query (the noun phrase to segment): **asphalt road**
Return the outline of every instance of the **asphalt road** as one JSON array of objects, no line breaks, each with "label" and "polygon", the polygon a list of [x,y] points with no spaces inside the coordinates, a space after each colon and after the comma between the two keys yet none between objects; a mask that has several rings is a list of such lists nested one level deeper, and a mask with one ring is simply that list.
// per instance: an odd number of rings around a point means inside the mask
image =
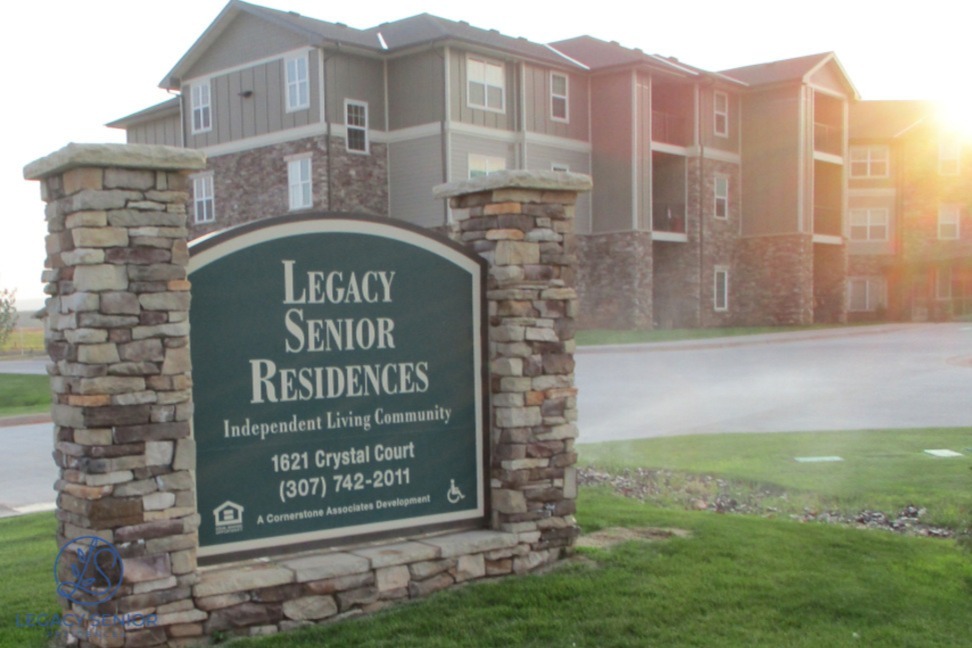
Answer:
[{"label": "asphalt road", "polygon": [[705,341],[607,349],[588,347],[576,355],[580,438],[577,443],[708,433],[809,431],[824,430],[972,426],[972,324],[919,324],[811,331]]},{"label": "asphalt road", "polygon": [[[704,433],[802,431],[856,429],[972,426],[972,324],[924,324],[853,328],[765,335],[692,342],[616,347],[586,347],[577,354],[577,384],[579,388],[579,443]],[[44,424],[0,428],[4,451],[0,457],[0,517],[52,506],[57,472],[52,459],[52,425]],[[21,365],[0,361],[0,372],[44,372],[44,359]]]}]

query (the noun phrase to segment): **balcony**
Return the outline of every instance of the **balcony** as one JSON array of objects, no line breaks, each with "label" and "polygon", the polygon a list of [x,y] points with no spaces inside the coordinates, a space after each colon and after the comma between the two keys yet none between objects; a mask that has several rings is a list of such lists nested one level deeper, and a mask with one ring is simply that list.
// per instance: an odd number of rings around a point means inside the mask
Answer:
[{"label": "balcony", "polygon": [[842,130],[838,127],[823,123],[814,122],[814,150],[839,156],[842,155]]},{"label": "balcony", "polygon": [[685,209],[685,204],[661,203],[653,203],[652,210],[652,229],[656,232],[662,232],[686,234]]},{"label": "balcony", "polygon": [[814,220],[813,233],[828,236],[842,237],[842,213],[840,208],[823,206],[814,206]]},{"label": "balcony", "polygon": [[657,110],[652,110],[652,140],[656,142],[665,143],[680,146],[689,146],[691,142],[691,135],[688,119],[681,115]]}]

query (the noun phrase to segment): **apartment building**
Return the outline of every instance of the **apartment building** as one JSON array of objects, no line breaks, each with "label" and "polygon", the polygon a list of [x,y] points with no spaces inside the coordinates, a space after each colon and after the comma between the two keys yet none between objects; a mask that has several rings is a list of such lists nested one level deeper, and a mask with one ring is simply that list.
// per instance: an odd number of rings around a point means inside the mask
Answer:
[{"label": "apartment building", "polygon": [[192,234],[199,235],[252,219],[311,210],[366,212],[448,232],[456,217],[431,191],[434,185],[504,169],[562,170],[592,174],[595,188],[575,208],[582,326],[621,328],[679,327],[834,322],[845,320],[848,302],[846,227],[849,107],[859,96],[833,53],[716,72],[585,36],[545,45],[425,14],[363,30],[232,0],[161,82],[174,99],[109,124],[126,130],[129,142],[195,147],[207,153],[209,168],[193,178]]},{"label": "apartment building", "polygon": [[944,320],[972,312],[972,176],[972,142],[944,119],[935,103],[916,101],[864,101],[851,106],[850,132],[849,199],[846,233],[850,257],[847,281],[848,317],[855,321],[892,319],[913,321]]}]

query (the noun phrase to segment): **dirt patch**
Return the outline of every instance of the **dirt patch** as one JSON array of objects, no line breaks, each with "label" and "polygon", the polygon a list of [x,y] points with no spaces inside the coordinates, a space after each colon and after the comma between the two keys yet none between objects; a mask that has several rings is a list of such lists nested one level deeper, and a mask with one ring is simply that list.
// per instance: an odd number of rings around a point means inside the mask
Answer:
[{"label": "dirt patch", "polygon": [[661,541],[676,537],[684,538],[691,537],[691,533],[685,529],[643,527],[637,528],[611,527],[602,530],[581,536],[575,542],[575,547],[609,548],[621,543],[629,541]]}]

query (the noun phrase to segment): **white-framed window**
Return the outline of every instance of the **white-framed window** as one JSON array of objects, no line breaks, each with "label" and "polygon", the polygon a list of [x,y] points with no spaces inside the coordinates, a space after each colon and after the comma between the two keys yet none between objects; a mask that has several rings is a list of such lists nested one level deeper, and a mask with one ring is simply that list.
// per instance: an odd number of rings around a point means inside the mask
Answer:
[{"label": "white-framed window", "polygon": [[850,148],[850,176],[856,178],[886,178],[889,174],[889,146],[854,146]]},{"label": "white-framed window", "polygon": [[551,170],[555,172],[569,172],[570,168],[568,164],[564,163],[556,162],[551,162]]},{"label": "white-framed window", "polygon": [[716,266],[714,270],[714,284],[713,305],[715,311],[724,312],[729,310],[729,269],[725,266]]},{"label": "white-framed window", "polygon": [[192,83],[190,91],[191,99],[192,133],[202,133],[212,130],[211,93],[209,80],[202,82]]},{"label": "white-framed window", "polygon": [[942,240],[952,240],[960,238],[960,214],[961,210],[959,205],[952,204],[948,205],[940,205],[938,215],[938,238]]},{"label": "white-framed window", "polygon": [[311,177],[312,165],[312,158],[310,154],[303,155],[287,158],[289,207],[291,211],[311,208],[313,204],[312,183]]},{"label": "white-framed window", "polygon": [[939,173],[942,175],[958,175],[960,172],[960,147],[958,142],[954,140],[944,140],[939,143]]},{"label": "white-framed window", "polygon": [[502,157],[490,156],[472,153],[468,155],[468,177],[471,179],[506,169],[506,159]]},{"label": "white-framed window", "polygon": [[474,56],[468,56],[466,60],[467,84],[467,104],[471,107],[501,112],[505,111],[505,69],[503,64]]},{"label": "white-framed window", "polygon": [[729,98],[727,93],[720,91],[714,91],[714,119],[713,126],[715,135],[723,137],[728,137],[729,133]]},{"label": "white-framed window", "polygon": [[881,308],[885,308],[887,303],[887,283],[885,278],[880,276],[861,276],[859,277],[848,277],[847,282],[847,295],[848,311],[855,312],[873,312]]},{"label": "white-framed window", "polygon": [[367,102],[345,99],[345,121],[347,133],[346,138],[347,151],[361,153],[369,153],[368,126],[368,106]]},{"label": "white-framed window", "polygon": [[856,208],[849,211],[849,239],[857,241],[888,241],[888,210],[884,208]]},{"label": "white-framed window", "polygon": [[953,294],[952,292],[953,278],[951,266],[944,266],[935,268],[935,289],[936,299],[943,300],[947,300],[952,299]]},{"label": "white-framed window", "polygon": [[729,177],[724,175],[716,175],[714,179],[715,180],[714,193],[714,209],[713,213],[716,218],[725,219],[729,218]]},{"label": "white-framed window", "polygon": [[568,105],[569,87],[569,79],[567,75],[556,73],[551,73],[550,78],[550,86],[551,118],[555,121],[560,121],[565,122],[569,121]]},{"label": "white-framed window", "polygon": [[215,222],[214,177],[212,172],[193,176],[193,213],[194,223],[200,224],[205,223]]},{"label": "white-framed window", "polygon": [[290,112],[308,109],[310,105],[309,69],[307,53],[285,59],[286,77],[286,111]]}]

